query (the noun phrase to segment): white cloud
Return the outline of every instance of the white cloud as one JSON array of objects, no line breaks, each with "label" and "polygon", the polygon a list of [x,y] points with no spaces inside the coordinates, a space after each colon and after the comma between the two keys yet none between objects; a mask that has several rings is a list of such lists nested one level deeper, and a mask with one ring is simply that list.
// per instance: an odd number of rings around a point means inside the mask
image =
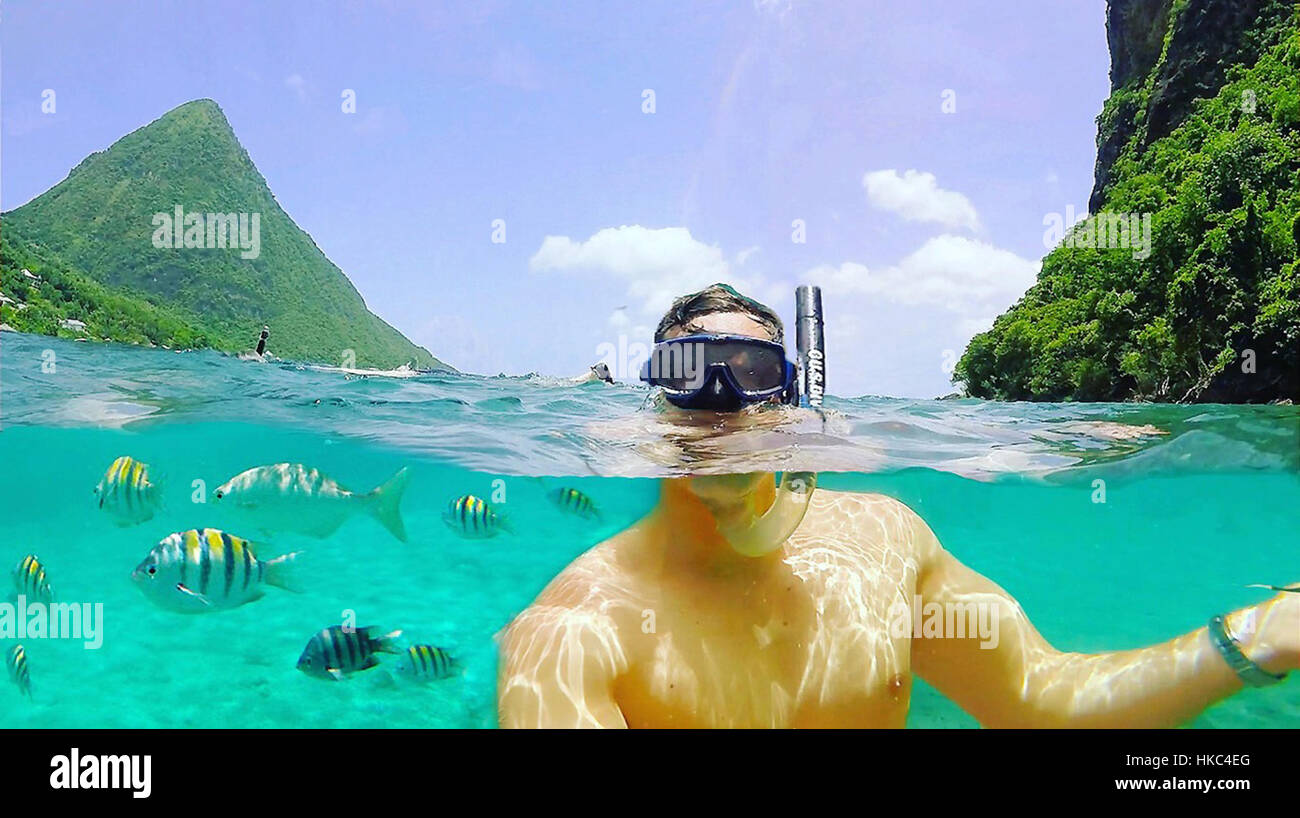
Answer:
[{"label": "white cloud", "polygon": [[893,266],[875,272],[860,263],[846,262],[837,267],[826,265],[812,269],[803,275],[806,281],[819,284],[829,292],[847,295],[868,294],[906,305],[931,305],[973,317],[985,316],[991,309],[999,311],[1020,296],[1035,280],[1040,264],[984,242],[960,236],[942,235],[928,240],[918,249]]},{"label": "white cloud", "polygon": [[719,247],[695,239],[686,227],[652,228],[637,225],[601,229],[585,241],[576,241],[566,236],[547,236],[528,263],[534,272],[592,276],[603,279],[616,303],[625,304],[609,318],[610,326],[620,329],[629,328],[630,337],[648,336],[675,298],[723,281],[750,297],[779,310],[790,299],[793,282],[768,279],[758,272],[740,273],[736,268],[757,250],[750,247],[737,254],[734,266]]},{"label": "white cloud", "polygon": [[938,188],[934,174],[910,170],[900,175],[897,170],[889,169],[865,173],[862,182],[870,202],[875,207],[895,213],[910,221],[936,222],[948,227],[962,227],[972,230],[979,229],[978,215],[972,203],[963,194]]},{"label": "white cloud", "polygon": [[529,262],[530,269],[539,272],[587,273],[605,277],[612,284],[616,282],[624,287],[626,294],[648,314],[663,313],[677,295],[701,289],[718,281],[733,281],[726,261],[719,247],[699,242],[683,227],[649,228],[638,225],[625,225],[615,228],[604,228],[584,241],[576,241],[566,236],[547,236]]}]

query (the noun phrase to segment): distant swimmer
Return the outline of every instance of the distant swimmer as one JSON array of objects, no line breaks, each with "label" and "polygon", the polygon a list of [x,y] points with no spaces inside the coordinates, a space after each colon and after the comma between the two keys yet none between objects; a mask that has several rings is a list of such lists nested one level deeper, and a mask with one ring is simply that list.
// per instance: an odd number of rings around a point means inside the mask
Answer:
[{"label": "distant swimmer", "polygon": [[274,356],[269,356],[266,350],[267,341],[269,336],[269,327],[264,325],[262,329],[254,351],[248,351],[240,352],[237,356],[239,360],[263,362]]},{"label": "distant swimmer", "polygon": [[349,491],[318,470],[300,464],[280,463],[246,470],[219,486],[215,492],[215,499],[246,514],[264,528],[273,531],[293,531],[321,538],[329,537],[354,513],[365,512],[376,518],[398,540],[406,543],[407,537],[399,506],[409,480],[409,472],[404,467],[385,483],[369,492],[360,494]]},{"label": "distant swimmer", "polygon": [[607,364],[602,361],[590,366],[587,372],[579,376],[568,379],[567,383],[574,385],[579,385],[594,382],[602,382],[610,384],[614,384],[614,380]]}]

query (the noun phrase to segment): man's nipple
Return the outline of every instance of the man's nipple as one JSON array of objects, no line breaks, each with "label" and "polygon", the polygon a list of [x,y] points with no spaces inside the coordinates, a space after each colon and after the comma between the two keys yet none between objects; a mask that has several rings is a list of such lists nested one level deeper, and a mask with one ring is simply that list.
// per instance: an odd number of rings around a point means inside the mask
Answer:
[{"label": "man's nipple", "polygon": [[904,674],[895,674],[889,681],[887,686],[890,697],[895,700],[899,700],[907,695],[910,684],[910,680],[908,676]]}]

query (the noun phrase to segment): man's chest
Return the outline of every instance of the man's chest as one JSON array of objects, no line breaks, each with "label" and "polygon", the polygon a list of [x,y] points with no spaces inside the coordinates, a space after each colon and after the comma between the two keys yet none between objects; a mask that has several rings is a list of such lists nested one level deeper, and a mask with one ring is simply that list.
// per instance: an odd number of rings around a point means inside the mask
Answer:
[{"label": "man's chest", "polygon": [[618,684],[618,700],[630,722],[641,721],[648,725],[709,726],[902,726],[910,693],[910,609],[916,574],[905,561],[871,560],[868,554],[804,542],[787,556],[787,573],[774,581],[743,588],[705,585],[671,586],[644,615],[630,641],[630,670]]}]

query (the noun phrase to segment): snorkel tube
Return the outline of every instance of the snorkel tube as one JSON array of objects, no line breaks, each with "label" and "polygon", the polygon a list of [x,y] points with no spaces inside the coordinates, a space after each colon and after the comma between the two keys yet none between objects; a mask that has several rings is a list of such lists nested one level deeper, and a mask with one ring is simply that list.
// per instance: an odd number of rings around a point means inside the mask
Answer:
[{"label": "snorkel tube", "polygon": [[[801,524],[816,486],[817,473],[785,471],[782,475],[774,500],[766,512],[745,514],[746,522],[738,525],[718,521],[718,530],[736,552],[754,558],[764,556],[780,548]],[[799,370],[799,392],[801,405],[820,411],[824,394],[825,372],[824,331],[820,287],[805,285],[796,288],[796,336]]]}]

